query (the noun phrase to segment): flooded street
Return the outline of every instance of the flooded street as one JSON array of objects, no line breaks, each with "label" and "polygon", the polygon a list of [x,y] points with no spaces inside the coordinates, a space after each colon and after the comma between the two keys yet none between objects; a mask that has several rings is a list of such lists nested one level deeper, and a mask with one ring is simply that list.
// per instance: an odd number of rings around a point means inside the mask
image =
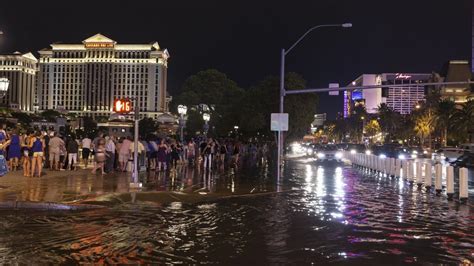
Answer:
[{"label": "flooded street", "polygon": [[445,193],[440,196],[417,189],[402,180],[368,176],[348,165],[338,164],[321,165],[300,160],[290,160],[284,171],[285,179],[277,194],[277,186],[266,169],[247,170],[223,175],[210,175],[203,181],[203,173],[171,176],[162,175],[150,178],[149,191],[175,191],[225,195],[219,198],[195,203],[175,202],[165,203],[141,201],[118,203],[109,208],[79,212],[46,212],[0,211],[0,263],[137,263],[165,262],[172,263],[247,264],[252,265],[266,264],[353,263],[388,264],[411,263],[459,263],[463,261],[474,261],[474,214],[472,193],[467,205],[447,200]]}]

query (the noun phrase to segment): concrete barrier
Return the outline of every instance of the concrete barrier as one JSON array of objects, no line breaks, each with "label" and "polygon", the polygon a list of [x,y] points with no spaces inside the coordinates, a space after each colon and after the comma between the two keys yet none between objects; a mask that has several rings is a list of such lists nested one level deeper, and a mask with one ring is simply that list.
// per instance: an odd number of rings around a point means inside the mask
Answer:
[{"label": "concrete barrier", "polygon": [[468,169],[466,168],[460,168],[459,171],[459,199],[462,201],[467,200],[468,196]]},{"label": "concrete barrier", "polygon": [[452,198],[454,194],[454,167],[452,166],[448,166],[446,170],[446,187],[448,198],[448,199],[452,199]]},{"label": "concrete barrier", "polygon": [[400,174],[401,170],[402,160],[398,159],[396,159],[395,168],[395,174],[394,172],[395,177],[399,178],[402,175]]},{"label": "concrete barrier", "polygon": [[419,188],[422,186],[423,182],[423,170],[422,166],[423,166],[421,162],[415,162],[415,179],[417,184]]},{"label": "concrete barrier", "polygon": [[424,183],[425,187],[427,190],[431,189],[432,183],[432,166],[430,162],[424,164],[425,168]]},{"label": "concrete barrier", "polygon": [[438,164],[435,165],[435,189],[437,194],[440,194],[442,190],[442,165],[438,163]]}]

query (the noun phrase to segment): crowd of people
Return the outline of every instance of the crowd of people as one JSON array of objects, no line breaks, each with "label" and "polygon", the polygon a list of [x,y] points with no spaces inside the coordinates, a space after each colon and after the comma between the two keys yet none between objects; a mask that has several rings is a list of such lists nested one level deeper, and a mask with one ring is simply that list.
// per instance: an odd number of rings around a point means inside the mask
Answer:
[{"label": "crowd of people", "polygon": [[[44,166],[51,171],[77,170],[80,164],[83,169],[89,169],[90,164],[92,173],[100,172],[104,174],[116,171],[121,172],[133,171],[134,140],[130,137],[117,138],[100,133],[94,137],[85,137],[80,139],[73,135],[61,136],[56,132],[34,131],[19,134],[17,130],[6,131],[0,128],[0,176],[9,171],[16,171],[22,168],[24,176],[31,177],[36,176],[40,177]],[[137,146],[139,168],[151,171],[162,171],[173,170],[179,165],[183,165],[213,169],[228,167],[237,167],[246,161],[252,164],[264,163],[269,155],[268,143],[242,142],[232,139],[216,139],[200,137],[181,142],[172,138],[164,137],[149,136],[145,140],[141,139]]]}]

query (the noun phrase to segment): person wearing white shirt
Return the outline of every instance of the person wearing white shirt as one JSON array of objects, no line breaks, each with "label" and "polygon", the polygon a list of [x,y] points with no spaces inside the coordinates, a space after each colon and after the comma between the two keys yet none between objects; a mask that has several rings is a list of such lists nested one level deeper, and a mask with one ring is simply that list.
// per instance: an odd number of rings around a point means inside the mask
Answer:
[{"label": "person wearing white shirt", "polygon": [[84,139],[83,138],[81,143],[82,149],[82,158],[85,168],[87,168],[89,160],[89,158],[91,150],[91,145],[92,141],[90,138],[86,137]]},{"label": "person wearing white shirt", "polygon": [[116,147],[115,144],[115,140],[114,136],[109,136],[111,137],[106,136],[105,138],[106,140],[106,144],[105,149],[107,156],[105,168],[105,172],[108,173],[113,172],[114,168],[115,156]]}]

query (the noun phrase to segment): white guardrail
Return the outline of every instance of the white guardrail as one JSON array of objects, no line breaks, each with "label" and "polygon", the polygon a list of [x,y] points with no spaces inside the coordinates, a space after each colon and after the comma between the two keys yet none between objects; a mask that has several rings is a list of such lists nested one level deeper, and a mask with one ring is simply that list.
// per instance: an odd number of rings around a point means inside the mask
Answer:
[{"label": "white guardrail", "polygon": [[[442,191],[443,178],[445,178],[446,184],[446,192],[449,199],[452,199],[454,194],[454,166],[444,166],[438,163],[432,166],[431,162],[427,162],[407,160],[403,160],[392,158],[382,158],[378,156],[369,154],[345,152],[345,158],[349,160],[354,165],[370,173],[383,176],[391,177],[402,178],[408,181],[412,184],[416,182],[419,188],[424,187],[430,192],[434,180],[434,187],[437,194],[439,195]],[[459,199],[462,201],[467,201],[468,197],[468,172],[467,168],[459,168]]]}]

